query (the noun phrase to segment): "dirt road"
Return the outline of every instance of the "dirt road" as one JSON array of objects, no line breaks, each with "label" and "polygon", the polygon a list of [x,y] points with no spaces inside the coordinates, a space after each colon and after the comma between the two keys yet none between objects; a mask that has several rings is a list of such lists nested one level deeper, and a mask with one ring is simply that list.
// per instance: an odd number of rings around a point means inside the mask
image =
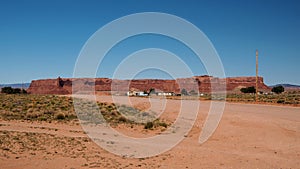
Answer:
[{"label": "dirt road", "polygon": [[[203,144],[198,143],[199,135],[210,106],[210,102],[201,102],[197,119],[192,129],[179,144],[169,151],[154,157],[138,159],[130,159],[114,155],[102,149],[89,139],[85,133],[77,123],[48,123],[20,121],[0,121],[0,147],[0,168],[6,169],[25,168],[127,168],[229,168],[299,168],[300,164],[300,108],[264,105],[226,103],[223,116],[214,134]],[[167,100],[164,110],[161,117],[171,122],[176,118],[180,104],[180,100]],[[147,110],[151,105],[147,98],[132,98],[131,102],[136,107]],[[99,96],[96,100],[104,102],[112,102],[111,98],[107,96]],[[119,131],[126,131],[126,126],[122,125],[117,127]],[[155,104],[160,104],[158,100],[154,100]],[[135,136],[134,129],[130,135]],[[151,130],[144,133],[152,132],[156,132]]]}]

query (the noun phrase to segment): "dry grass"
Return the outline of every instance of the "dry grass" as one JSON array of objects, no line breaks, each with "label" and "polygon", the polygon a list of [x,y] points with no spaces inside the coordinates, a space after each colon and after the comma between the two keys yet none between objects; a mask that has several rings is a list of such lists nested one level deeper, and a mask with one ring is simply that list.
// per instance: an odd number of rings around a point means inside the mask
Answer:
[{"label": "dry grass", "polygon": [[73,102],[71,98],[55,96],[53,95],[30,95],[16,94],[14,95],[0,94],[0,118],[6,120],[35,120],[42,121],[65,120],[73,120],[77,118],[72,105]]},{"label": "dry grass", "polygon": [[[286,92],[281,94],[259,95],[258,98],[260,103],[277,104],[285,105],[289,105],[300,106],[300,93],[299,91],[296,91],[292,92]],[[226,100],[232,102],[255,102],[255,95],[253,94],[228,94]]]},{"label": "dry grass", "polygon": [[[258,101],[259,103],[287,105],[298,106],[300,106],[300,91],[291,91],[289,92],[285,92],[281,94],[267,94],[269,95],[262,94],[258,96]],[[255,102],[255,95],[253,94],[242,94],[244,93],[234,94],[230,93],[226,95],[226,101],[229,102],[253,103]],[[182,100],[180,99],[189,100],[225,100],[224,96],[216,94],[212,96],[211,94],[205,94],[202,96],[170,96],[166,97],[169,99]]]},{"label": "dry grass", "polygon": [[[57,121],[66,122],[68,121],[77,120],[77,116],[79,116],[81,120],[84,120],[90,123],[103,123],[103,118],[109,123],[115,125],[122,123],[134,124],[139,125],[146,125],[147,122],[155,121],[156,124],[162,124],[154,126],[160,126],[167,127],[167,124],[154,117],[155,112],[145,112],[128,106],[122,105],[118,105],[111,103],[98,103],[96,104],[88,100],[81,99],[74,102],[72,98],[68,97],[64,97],[52,95],[31,95],[15,94],[17,95],[0,94],[0,119],[7,120],[18,120],[41,121],[48,121],[46,122]],[[75,112],[73,103],[79,104]],[[139,122],[134,122],[136,118]]]}]

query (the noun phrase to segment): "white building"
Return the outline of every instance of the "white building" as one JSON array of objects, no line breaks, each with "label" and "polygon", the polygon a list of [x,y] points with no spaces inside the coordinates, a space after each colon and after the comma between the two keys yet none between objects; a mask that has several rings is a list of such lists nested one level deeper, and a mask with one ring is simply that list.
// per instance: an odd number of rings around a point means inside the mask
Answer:
[{"label": "white building", "polygon": [[175,94],[172,92],[157,92],[157,95],[160,96],[173,96]]},{"label": "white building", "polygon": [[125,94],[128,96],[148,96],[148,94],[144,92],[140,91],[129,91]]}]

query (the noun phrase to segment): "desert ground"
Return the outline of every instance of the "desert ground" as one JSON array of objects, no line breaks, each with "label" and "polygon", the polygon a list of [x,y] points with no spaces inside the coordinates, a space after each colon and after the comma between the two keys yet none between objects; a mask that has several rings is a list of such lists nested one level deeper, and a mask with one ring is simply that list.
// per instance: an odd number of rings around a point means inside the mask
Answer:
[{"label": "desert ground", "polygon": [[[130,158],[117,156],[101,148],[89,138],[87,134],[82,128],[78,120],[60,121],[44,121],[20,119],[8,119],[2,118],[0,121],[0,169],[17,169],[21,168],[25,169],[64,168],[70,169],[81,168],[161,168],[239,168],[299,168],[300,164],[300,107],[295,107],[271,105],[244,104],[238,103],[226,103],[223,116],[216,130],[210,138],[204,144],[199,144],[198,140],[211,103],[210,101],[199,101],[200,105],[198,111],[199,113],[191,131],[185,136],[184,140],[170,150],[156,156],[143,158]],[[126,124],[115,125],[116,130],[132,137],[147,137],[162,133],[162,128],[146,129],[138,125],[131,126]],[[175,121],[179,111],[181,100],[164,100],[166,103],[160,118],[169,124]],[[126,104],[141,110],[146,110],[152,107],[148,98],[139,98],[133,97],[121,104]],[[97,101],[105,103],[112,103],[113,99],[109,96],[97,96]],[[152,101],[159,103],[161,99],[154,97]],[[89,97],[81,96],[87,99]]]}]

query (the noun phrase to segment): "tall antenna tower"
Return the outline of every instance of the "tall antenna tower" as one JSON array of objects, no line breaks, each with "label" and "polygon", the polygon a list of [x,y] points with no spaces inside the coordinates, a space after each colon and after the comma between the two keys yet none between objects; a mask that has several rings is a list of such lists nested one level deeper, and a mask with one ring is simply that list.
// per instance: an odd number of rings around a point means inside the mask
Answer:
[{"label": "tall antenna tower", "polygon": [[255,99],[257,103],[258,101],[258,91],[259,93],[258,86],[258,50],[256,50],[256,94],[255,97],[256,95]]}]

